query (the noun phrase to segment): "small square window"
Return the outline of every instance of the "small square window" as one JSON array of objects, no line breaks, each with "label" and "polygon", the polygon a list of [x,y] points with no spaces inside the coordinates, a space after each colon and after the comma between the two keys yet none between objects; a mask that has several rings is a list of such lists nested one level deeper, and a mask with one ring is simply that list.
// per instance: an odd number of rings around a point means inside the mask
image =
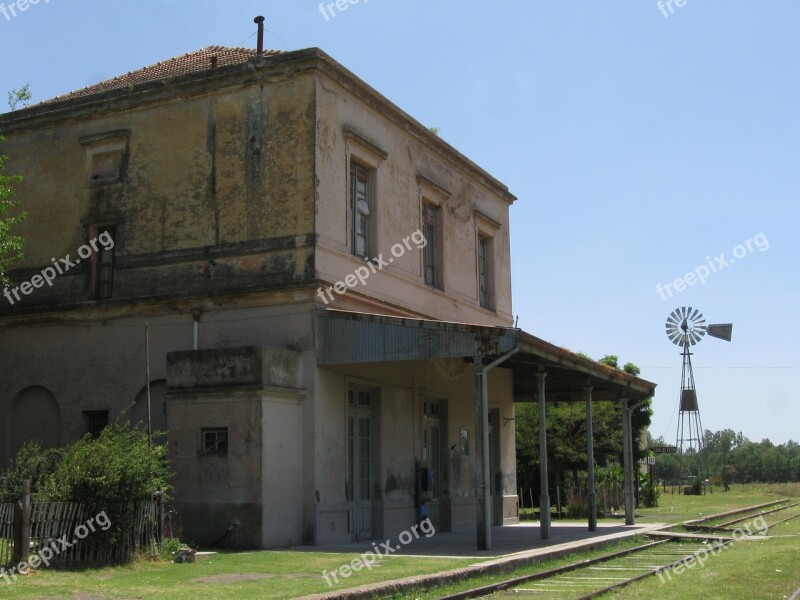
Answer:
[{"label": "small square window", "polygon": [[216,428],[205,428],[201,429],[201,454],[227,454],[228,448],[228,427],[218,427]]},{"label": "small square window", "polygon": [[130,135],[130,130],[115,130],[80,137],[79,141],[84,148],[86,160],[85,165],[85,176],[90,186],[99,186],[118,183],[124,180],[128,159],[128,151]]},{"label": "small square window", "polygon": [[106,410],[83,411],[87,434],[88,432],[94,438],[98,438],[109,422],[109,412]]},{"label": "small square window", "polygon": [[95,183],[106,182],[114,182],[119,180],[120,176],[122,161],[122,150],[114,150],[112,151],[99,153],[91,155],[90,178],[91,182]]}]

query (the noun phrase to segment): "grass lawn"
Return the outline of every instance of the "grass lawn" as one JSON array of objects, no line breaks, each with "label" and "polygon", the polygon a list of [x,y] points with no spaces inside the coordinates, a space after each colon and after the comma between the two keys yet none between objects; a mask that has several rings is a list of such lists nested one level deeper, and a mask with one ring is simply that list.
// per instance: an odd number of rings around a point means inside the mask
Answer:
[{"label": "grass lawn", "polygon": [[[150,598],[168,600],[202,597],[211,598],[292,598],[309,594],[341,590],[347,587],[458,568],[472,563],[463,559],[404,557],[387,557],[376,563],[372,570],[360,570],[330,589],[321,575],[323,570],[332,571],[354,559],[358,554],[344,554],[284,551],[219,553],[191,564],[140,561],[131,565],[70,571],[44,568],[8,586],[0,577],[0,598],[59,599],[81,600]],[[793,536],[739,542],[718,556],[711,556],[703,568],[697,566],[663,584],[656,576],[617,593],[619,597],[640,598],[788,598],[800,585],[800,522],[799,518],[775,527],[769,534]],[[788,497],[800,498],[800,484],[764,486],[735,486],[727,493],[720,491],[702,496],[662,496],[659,508],[637,510],[638,522],[677,522]],[[433,592],[406,593],[395,597],[425,599],[507,578],[503,575],[483,577],[437,589]],[[536,572],[599,554],[595,552],[566,557],[519,568],[512,575]],[[605,549],[602,553],[636,544],[631,540]]]},{"label": "grass lawn", "polygon": [[636,510],[636,514],[641,516],[637,518],[637,523],[660,522],[671,523],[706,517],[710,515],[764,503],[787,497],[787,494],[778,494],[778,486],[740,486],[734,485],[727,493],[716,487],[713,493],[697,496],[671,495],[667,487],[667,494],[661,495],[658,508],[640,508]]},{"label": "grass lawn", "polygon": [[131,599],[252,598],[293,598],[304,595],[331,591],[373,582],[447,570],[468,565],[463,559],[421,559],[413,557],[389,557],[374,564],[372,570],[355,572],[341,585],[329,588],[322,576],[323,569],[334,570],[359,555],[324,553],[280,551],[257,551],[248,553],[222,553],[187,564],[141,561],[128,566],[100,568],[71,571],[44,568],[9,585],[0,578],[0,598],[59,599]]},{"label": "grass lawn", "polygon": [[650,577],[613,593],[607,594],[602,598],[656,598],[663,600],[722,598],[739,599],[774,599],[789,598],[800,585],[800,537],[791,537],[737,542],[716,556],[710,555],[704,566],[697,564],[680,574],[673,574],[671,579],[665,577],[663,582],[657,577]]}]

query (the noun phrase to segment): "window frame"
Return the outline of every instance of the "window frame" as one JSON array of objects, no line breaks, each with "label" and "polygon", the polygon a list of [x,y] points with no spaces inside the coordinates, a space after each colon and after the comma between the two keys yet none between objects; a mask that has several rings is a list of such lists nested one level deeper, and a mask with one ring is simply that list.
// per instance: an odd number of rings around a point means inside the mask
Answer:
[{"label": "window frame", "polygon": [[[89,433],[95,440],[99,437],[104,429],[108,426],[110,421],[109,416],[109,411],[101,409],[99,410],[84,410],[82,413],[86,427],[86,433]],[[97,428],[97,422],[101,420],[105,423],[101,427]]]},{"label": "window frame", "polygon": [[[368,260],[372,257],[375,246],[374,237],[375,225],[373,191],[375,175],[375,170],[366,166],[359,161],[351,158],[349,170],[350,178],[350,197],[349,206],[351,218],[350,223],[350,244],[353,255]],[[358,251],[358,241],[359,233],[357,227],[361,213],[359,210],[358,181],[363,181],[365,185],[365,197],[366,211],[364,239],[364,250],[363,254]]]},{"label": "window frame", "polygon": [[[85,162],[86,184],[91,187],[122,183],[126,177],[129,158],[129,146],[130,130],[115,130],[97,134],[84,136],[79,139],[79,143],[84,147],[86,158]],[[95,175],[95,167],[96,161],[104,156],[113,157],[116,165],[116,171],[101,177]]]},{"label": "window frame", "polygon": [[[475,252],[476,268],[475,272],[477,297],[479,305],[489,311],[496,312],[496,285],[497,269],[496,264],[497,256],[496,239],[502,227],[500,223],[476,209],[473,214],[475,223]],[[485,242],[485,263],[486,295],[482,294],[481,285],[481,240]]]},{"label": "window frame", "polygon": [[476,259],[477,263],[478,287],[478,298],[480,307],[493,310],[492,270],[492,238],[479,232],[477,236],[477,255]]},{"label": "window frame", "polygon": [[[113,298],[114,281],[116,262],[116,254],[119,226],[114,222],[108,222],[106,223],[96,224],[90,227],[90,240],[95,240],[106,231],[110,232],[114,245],[108,251],[99,244],[97,250],[92,253],[91,272],[91,284],[92,296],[94,300],[108,300]],[[102,275],[104,267],[108,269],[109,274],[106,283]],[[100,289],[102,285],[107,285],[108,289],[107,293],[101,294]],[[107,263],[103,261],[108,254],[111,260]]]},{"label": "window frame", "polygon": [[[423,280],[426,285],[438,289],[443,289],[442,264],[442,211],[440,206],[430,202],[423,198],[422,207],[422,232],[427,243],[422,252],[423,268]],[[429,278],[429,267],[433,271]]]},{"label": "window frame", "polygon": [[[448,190],[428,177],[418,174],[416,178],[419,188],[419,196],[420,226],[427,243],[421,253],[421,279],[429,288],[444,291],[446,283],[445,264],[445,243],[446,229],[445,212],[442,205],[452,196]],[[426,209],[434,211],[434,232],[433,240],[426,230]],[[428,258],[433,254],[435,275],[431,283],[428,278]]]},{"label": "window frame", "polygon": [[[346,212],[347,242],[351,255],[362,260],[373,260],[379,246],[380,217],[379,204],[380,200],[379,181],[381,164],[388,158],[388,153],[381,148],[374,142],[361,134],[348,125],[342,128],[342,134],[345,141],[347,199]],[[354,192],[355,172],[354,165],[359,169],[364,169],[368,175],[367,198],[369,212],[367,237],[363,254],[357,252],[356,239],[356,200]]]},{"label": "window frame", "polygon": [[[213,427],[202,427],[200,430],[200,440],[199,455],[202,456],[214,455],[218,456],[223,455],[227,455],[230,447],[230,435],[228,426],[215,426]],[[213,447],[208,447],[207,440],[209,435],[215,435]],[[220,434],[224,434],[224,447],[220,447]]]}]

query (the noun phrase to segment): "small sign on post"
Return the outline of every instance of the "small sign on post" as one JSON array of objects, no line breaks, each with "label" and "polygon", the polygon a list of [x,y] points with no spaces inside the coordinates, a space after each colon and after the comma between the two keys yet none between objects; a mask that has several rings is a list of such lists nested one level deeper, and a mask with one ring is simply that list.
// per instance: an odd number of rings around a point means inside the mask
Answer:
[{"label": "small sign on post", "polygon": [[656,460],[655,456],[646,456],[648,457],[643,457],[638,460],[639,464],[644,465],[655,465],[656,461]]}]

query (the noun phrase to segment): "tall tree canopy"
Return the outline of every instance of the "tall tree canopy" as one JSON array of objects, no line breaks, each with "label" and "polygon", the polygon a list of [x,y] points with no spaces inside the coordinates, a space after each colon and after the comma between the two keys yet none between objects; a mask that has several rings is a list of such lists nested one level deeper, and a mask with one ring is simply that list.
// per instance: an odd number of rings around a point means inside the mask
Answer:
[{"label": "tall tree canopy", "polygon": [[[21,223],[28,215],[24,212],[15,210],[19,205],[19,201],[15,196],[13,186],[21,182],[22,178],[18,175],[9,175],[5,173],[5,167],[8,157],[0,153],[0,285],[6,286],[10,283],[8,272],[11,264],[24,257],[25,240],[20,236],[12,234],[12,227]],[[19,90],[13,90],[8,93],[8,104],[12,111],[20,104],[27,106],[32,94],[27,84]],[[0,144],[5,140],[0,134]]]},{"label": "tall tree canopy", "polygon": [[[15,197],[13,186],[22,180],[20,175],[5,175],[5,164],[9,157],[0,154],[0,285],[8,285],[10,281],[8,274],[9,267],[14,262],[24,257],[24,239],[12,233],[12,227],[19,224],[26,218],[27,214],[13,210],[19,205],[19,200]],[[4,137],[0,136],[0,142],[4,141]]]}]

